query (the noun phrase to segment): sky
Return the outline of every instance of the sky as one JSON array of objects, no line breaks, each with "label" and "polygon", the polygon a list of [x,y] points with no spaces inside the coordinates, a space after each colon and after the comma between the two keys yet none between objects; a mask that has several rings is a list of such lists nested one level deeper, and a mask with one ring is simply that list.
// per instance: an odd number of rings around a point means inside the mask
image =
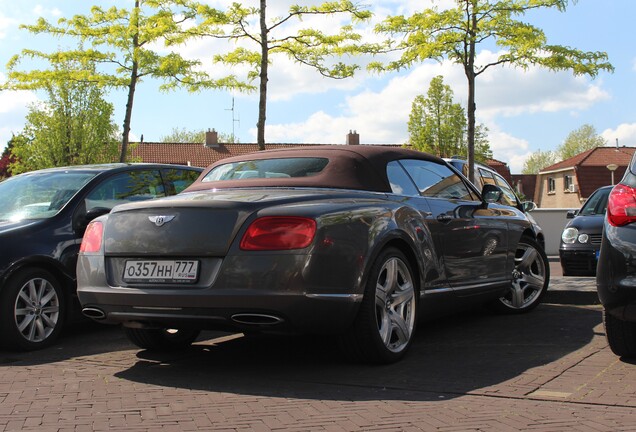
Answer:
[{"label": "sky", "polygon": [[[544,30],[549,44],[566,46],[586,51],[605,51],[615,69],[613,73],[603,71],[595,78],[531,67],[526,70],[505,66],[491,68],[477,78],[476,89],[477,122],[486,125],[494,158],[507,163],[513,174],[521,173],[525,159],[535,151],[556,150],[571,132],[586,124],[591,124],[610,146],[636,146],[636,51],[630,31],[636,11],[636,0],[577,0],[563,13],[553,9],[527,14],[523,19]],[[348,131],[358,131],[362,144],[402,144],[408,141],[407,123],[414,97],[426,94],[431,79],[440,74],[453,91],[457,102],[466,107],[467,83],[462,66],[445,61],[425,61],[403,71],[380,74],[359,71],[352,79],[336,80],[322,77],[314,70],[278,56],[271,59],[265,140],[274,143],[344,144]],[[255,143],[259,95],[219,90],[190,93],[184,90],[166,93],[159,91],[159,81],[145,80],[136,88],[130,140],[158,141],[178,128],[194,131],[212,129],[235,136],[243,143]],[[133,0],[75,0],[0,0],[0,83],[6,79],[6,65],[10,58],[25,49],[49,52],[74,46],[72,42],[30,33],[19,28],[20,24],[33,24],[41,16],[50,22],[80,14],[87,14],[91,5],[129,7]],[[30,105],[47,98],[41,93],[26,91],[0,91],[0,151],[13,135],[22,132]],[[212,55],[234,48],[226,42],[207,38],[174,49],[187,58],[200,59],[204,69],[217,76],[229,73],[243,74],[245,70],[230,70],[211,62]],[[378,38],[372,31],[373,25],[389,15],[408,14],[431,5],[431,0],[366,0],[366,4],[374,14],[372,21],[361,29],[368,38]],[[106,93],[106,99],[116,106],[113,121],[122,126],[127,96],[122,89]],[[308,0],[275,0],[268,7],[268,16],[282,16],[291,3],[317,4]],[[306,20],[301,25],[328,30],[345,23],[343,18]],[[496,46],[479,47],[477,63],[486,63],[499,55]],[[230,1],[207,0],[212,6],[224,8]],[[301,24],[291,23],[284,32],[294,31]],[[245,5],[257,6],[258,0],[246,0]],[[454,4],[449,0],[440,0],[435,5]],[[353,59],[363,64],[371,58]],[[27,71],[30,64],[22,63]]]}]

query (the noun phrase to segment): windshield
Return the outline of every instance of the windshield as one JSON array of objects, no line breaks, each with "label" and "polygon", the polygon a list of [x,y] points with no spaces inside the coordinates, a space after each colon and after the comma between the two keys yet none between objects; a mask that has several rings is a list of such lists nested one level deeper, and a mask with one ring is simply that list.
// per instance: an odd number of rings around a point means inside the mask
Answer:
[{"label": "windshield", "polygon": [[585,216],[594,215],[604,215],[606,212],[608,198],[611,188],[605,188],[607,189],[598,190],[591,195],[581,208],[579,215]]},{"label": "windshield", "polygon": [[57,171],[55,172],[37,172],[24,174],[10,178],[0,183],[0,220],[16,222],[25,219],[47,219],[58,213],[64,206],[96,173],[88,173],[69,171]]}]

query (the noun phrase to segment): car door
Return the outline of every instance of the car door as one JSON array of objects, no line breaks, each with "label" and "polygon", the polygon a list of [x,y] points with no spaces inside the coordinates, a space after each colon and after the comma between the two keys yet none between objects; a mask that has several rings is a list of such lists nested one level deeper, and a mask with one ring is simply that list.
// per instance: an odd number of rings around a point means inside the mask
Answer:
[{"label": "car door", "polygon": [[511,216],[502,207],[484,204],[474,191],[468,186],[464,179],[441,161],[407,159],[400,162],[417,187],[421,196],[426,198],[432,214],[427,220],[438,249],[442,251],[446,276],[452,288],[460,295],[469,295],[498,288],[509,279],[508,265],[510,260],[507,216]]}]

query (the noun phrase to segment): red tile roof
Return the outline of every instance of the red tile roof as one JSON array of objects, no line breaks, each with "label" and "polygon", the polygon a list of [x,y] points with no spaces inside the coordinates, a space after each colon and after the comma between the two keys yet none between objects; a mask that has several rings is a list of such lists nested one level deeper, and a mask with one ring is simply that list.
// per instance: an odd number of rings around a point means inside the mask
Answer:
[{"label": "red tile roof", "polygon": [[581,153],[570,158],[547,167],[541,170],[541,173],[582,166],[600,166],[605,167],[611,163],[621,166],[627,166],[636,150],[634,147],[598,147]]}]

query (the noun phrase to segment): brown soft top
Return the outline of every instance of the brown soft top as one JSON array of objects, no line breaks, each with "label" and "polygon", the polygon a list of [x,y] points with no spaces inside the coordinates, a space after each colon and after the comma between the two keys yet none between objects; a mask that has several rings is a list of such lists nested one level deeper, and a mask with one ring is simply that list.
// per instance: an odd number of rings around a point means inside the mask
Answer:
[{"label": "brown soft top", "polygon": [[[440,163],[444,163],[441,159],[429,154],[404,148],[375,145],[342,146],[330,145],[310,147],[303,147],[260,151],[239,156],[222,159],[209,166],[196,181],[185,190],[187,192],[214,189],[257,187],[295,187],[328,188],[362,190],[378,192],[392,192],[386,173],[386,164],[394,160],[407,159],[433,160]],[[329,162],[321,172],[313,176],[307,177],[275,178],[255,178],[226,180],[202,182],[207,173],[218,166],[230,163],[254,160],[291,158],[306,157],[326,158]]]}]

